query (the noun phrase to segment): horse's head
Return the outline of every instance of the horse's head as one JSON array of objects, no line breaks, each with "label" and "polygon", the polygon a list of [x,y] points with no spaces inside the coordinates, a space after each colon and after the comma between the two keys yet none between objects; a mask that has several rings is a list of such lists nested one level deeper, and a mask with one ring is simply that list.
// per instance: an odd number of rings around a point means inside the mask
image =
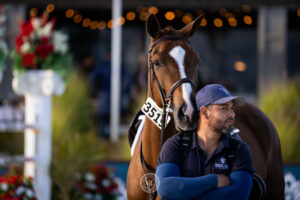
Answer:
[{"label": "horse's head", "polygon": [[[188,38],[192,36],[197,31],[202,18],[201,15],[180,30],[176,30],[170,27],[167,27],[161,30],[159,22],[154,15],[150,15],[147,21],[147,31],[151,38],[151,42],[148,61],[149,63],[148,85],[149,91],[148,95],[153,95],[154,100],[161,105],[166,102],[171,103],[171,107],[173,110],[173,117],[175,121],[176,129],[179,131],[185,131],[194,130],[197,125],[197,110],[195,104],[195,95],[194,90],[196,89],[193,83],[197,81],[197,65],[199,62],[198,54],[193,50],[189,43]],[[165,97],[165,101],[161,99]]]}]

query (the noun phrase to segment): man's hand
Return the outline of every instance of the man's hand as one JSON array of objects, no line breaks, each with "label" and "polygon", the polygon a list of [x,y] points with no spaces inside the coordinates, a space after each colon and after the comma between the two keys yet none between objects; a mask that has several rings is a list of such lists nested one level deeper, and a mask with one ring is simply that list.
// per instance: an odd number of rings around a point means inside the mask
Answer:
[{"label": "man's hand", "polygon": [[229,186],[230,185],[230,181],[229,177],[223,174],[217,174],[218,179],[218,183],[217,187],[220,188],[225,186]]}]

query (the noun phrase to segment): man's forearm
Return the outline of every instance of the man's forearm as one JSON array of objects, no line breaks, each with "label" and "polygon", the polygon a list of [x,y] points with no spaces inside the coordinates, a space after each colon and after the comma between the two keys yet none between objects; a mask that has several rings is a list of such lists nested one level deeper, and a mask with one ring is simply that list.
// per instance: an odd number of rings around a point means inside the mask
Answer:
[{"label": "man's forearm", "polygon": [[166,163],[159,165],[156,171],[156,175],[158,176],[160,183],[157,189],[159,194],[160,198],[168,200],[169,199],[175,200],[178,199],[182,200],[183,199],[192,199],[216,187],[218,183],[218,179],[216,174],[211,174],[199,177],[189,178],[180,177],[180,172],[179,168],[176,164],[170,163]]},{"label": "man's forearm", "polygon": [[214,189],[198,196],[195,200],[217,200],[221,199],[240,200],[247,200],[250,194],[252,186],[252,176],[250,173],[243,171],[237,171],[232,173],[231,173],[230,177],[231,185],[229,186]]}]

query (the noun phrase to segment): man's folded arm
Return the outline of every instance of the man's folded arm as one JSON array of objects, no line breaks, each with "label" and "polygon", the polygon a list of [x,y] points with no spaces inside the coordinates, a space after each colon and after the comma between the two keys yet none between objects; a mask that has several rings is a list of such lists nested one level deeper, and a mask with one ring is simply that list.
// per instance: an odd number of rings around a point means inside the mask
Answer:
[{"label": "man's folded arm", "polygon": [[198,196],[195,200],[217,200],[221,199],[240,200],[248,200],[248,198],[250,194],[252,186],[252,176],[249,172],[245,171],[235,171],[230,174],[230,182],[231,182],[230,186],[219,188],[214,189],[207,192]]},{"label": "man's folded arm", "polygon": [[180,200],[185,199],[192,199],[216,187],[218,183],[218,179],[216,174],[211,174],[199,177],[188,178],[184,177],[180,177],[180,170],[177,164],[171,163],[163,163],[158,166],[156,171],[156,175],[158,176],[159,181],[159,185],[157,185],[157,190],[160,198],[168,200],[169,199],[175,200],[180,199]]}]

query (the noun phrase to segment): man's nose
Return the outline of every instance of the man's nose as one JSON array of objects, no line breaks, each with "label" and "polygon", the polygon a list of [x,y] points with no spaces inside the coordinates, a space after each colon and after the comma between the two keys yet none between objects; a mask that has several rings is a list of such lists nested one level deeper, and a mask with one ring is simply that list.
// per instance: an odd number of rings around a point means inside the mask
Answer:
[{"label": "man's nose", "polygon": [[230,109],[229,114],[230,117],[234,118],[235,116],[235,111],[234,113],[233,109]]}]

